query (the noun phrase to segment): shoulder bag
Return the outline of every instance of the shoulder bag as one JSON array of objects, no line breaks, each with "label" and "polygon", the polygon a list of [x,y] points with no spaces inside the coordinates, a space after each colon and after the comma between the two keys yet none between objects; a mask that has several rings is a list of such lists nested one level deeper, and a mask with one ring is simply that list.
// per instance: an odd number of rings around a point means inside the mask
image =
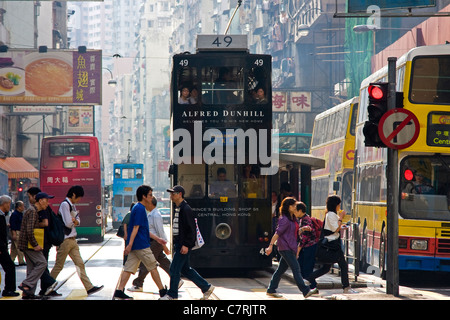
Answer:
[{"label": "shoulder bag", "polygon": [[195,218],[196,232],[196,238],[194,248],[193,246],[191,250],[195,250],[201,248],[205,243],[203,238],[200,232],[197,222],[197,218]]},{"label": "shoulder bag", "polygon": [[320,263],[329,264],[337,262],[340,255],[339,249],[341,250],[340,242],[339,238],[332,241],[328,241],[324,234],[326,230],[325,229],[326,218],[325,217],[322,230],[318,244],[316,254],[316,260]]}]

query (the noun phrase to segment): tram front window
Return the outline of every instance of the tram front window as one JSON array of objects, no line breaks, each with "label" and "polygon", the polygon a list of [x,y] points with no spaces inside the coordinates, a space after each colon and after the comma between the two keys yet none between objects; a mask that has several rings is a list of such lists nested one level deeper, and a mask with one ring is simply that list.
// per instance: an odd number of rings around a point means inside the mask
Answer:
[{"label": "tram front window", "polygon": [[260,170],[259,166],[255,165],[246,164],[241,166],[242,173],[241,176],[242,186],[241,191],[243,198],[255,198],[262,199],[267,198],[268,194],[267,181],[267,176],[260,175]]},{"label": "tram front window", "polygon": [[409,219],[442,220],[450,221],[450,157],[437,155],[439,156],[411,156],[402,161],[400,168],[401,177],[400,182],[401,194],[400,213],[403,218]]},{"label": "tram front window", "polygon": [[190,198],[203,198],[205,193],[205,166],[202,164],[188,164],[190,165],[183,164],[178,165],[178,184],[183,186],[186,192],[185,197]]},{"label": "tram front window", "polygon": [[216,104],[239,104],[243,102],[244,98],[244,84],[242,67],[225,67],[206,67],[202,68],[201,80],[202,82],[202,103],[215,105]]},{"label": "tram front window", "polygon": [[133,179],[134,177],[134,169],[132,168],[123,168],[122,171],[122,178],[125,179]]},{"label": "tram front window", "polygon": [[209,168],[209,198],[215,198],[226,197],[233,198],[237,197],[237,193],[236,186],[237,185],[236,176],[234,169],[234,165],[210,165]]}]

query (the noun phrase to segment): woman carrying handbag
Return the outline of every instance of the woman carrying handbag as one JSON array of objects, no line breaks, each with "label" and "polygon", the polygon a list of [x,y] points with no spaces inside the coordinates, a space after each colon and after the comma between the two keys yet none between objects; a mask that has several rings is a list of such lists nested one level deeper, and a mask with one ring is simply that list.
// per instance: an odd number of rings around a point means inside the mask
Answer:
[{"label": "woman carrying handbag", "polygon": [[335,195],[331,195],[327,199],[326,203],[327,211],[322,232],[321,239],[319,240],[318,251],[322,248],[321,242],[330,248],[330,254],[334,257],[329,261],[336,260],[331,262],[328,261],[324,262],[321,268],[315,271],[305,279],[310,283],[310,287],[313,291],[317,285],[316,279],[328,273],[334,263],[338,263],[341,272],[341,281],[344,293],[357,293],[350,288],[348,273],[348,265],[345,259],[344,253],[341,249],[340,232],[343,223],[342,221],[345,215],[345,211],[340,210],[341,204],[341,200],[339,196]]}]

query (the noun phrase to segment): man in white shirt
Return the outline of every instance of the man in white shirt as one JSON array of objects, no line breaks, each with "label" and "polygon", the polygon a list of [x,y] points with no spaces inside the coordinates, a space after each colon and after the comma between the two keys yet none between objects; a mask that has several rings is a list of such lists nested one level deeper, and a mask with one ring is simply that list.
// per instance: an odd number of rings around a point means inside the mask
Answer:
[{"label": "man in white shirt", "polygon": [[76,209],[75,204],[81,200],[84,195],[84,189],[80,186],[72,186],[67,193],[66,198],[61,204],[58,213],[62,216],[65,226],[65,238],[62,244],[58,247],[55,264],[50,274],[55,280],[63,268],[68,254],[79,271],[78,274],[86,290],[88,295],[90,295],[101,290],[104,286],[94,286],[91,282],[86,273],[85,267],[76,239],[77,233],[75,227],[80,224],[80,218]]},{"label": "man in white shirt", "polygon": [[[161,214],[157,208],[157,199],[153,196],[150,204],[146,207],[150,233],[155,235],[167,241],[167,237],[164,230],[163,224],[163,220]],[[163,245],[153,240],[151,242],[150,248],[159,264],[159,268],[160,267],[169,275],[169,271],[171,262],[167,256],[170,252],[166,245]],[[133,286],[127,289],[128,291],[137,292],[143,292],[143,285],[145,278],[149,272],[141,262],[139,269],[139,274],[137,278],[133,280]]]}]

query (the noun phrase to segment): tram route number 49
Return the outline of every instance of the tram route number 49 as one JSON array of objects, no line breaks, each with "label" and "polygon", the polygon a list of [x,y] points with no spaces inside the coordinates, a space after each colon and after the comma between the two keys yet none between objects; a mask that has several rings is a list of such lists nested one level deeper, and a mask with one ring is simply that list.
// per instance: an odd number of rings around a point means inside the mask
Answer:
[{"label": "tram route number 49", "polygon": [[[223,38],[223,42],[225,42],[225,47],[229,47],[231,44],[233,40],[231,36],[226,36]],[[212,43],[212,44],[218,46],[216,47],[221,47],[222,43],[219,38],[220,37],[216,37],[216,38]]]}]

